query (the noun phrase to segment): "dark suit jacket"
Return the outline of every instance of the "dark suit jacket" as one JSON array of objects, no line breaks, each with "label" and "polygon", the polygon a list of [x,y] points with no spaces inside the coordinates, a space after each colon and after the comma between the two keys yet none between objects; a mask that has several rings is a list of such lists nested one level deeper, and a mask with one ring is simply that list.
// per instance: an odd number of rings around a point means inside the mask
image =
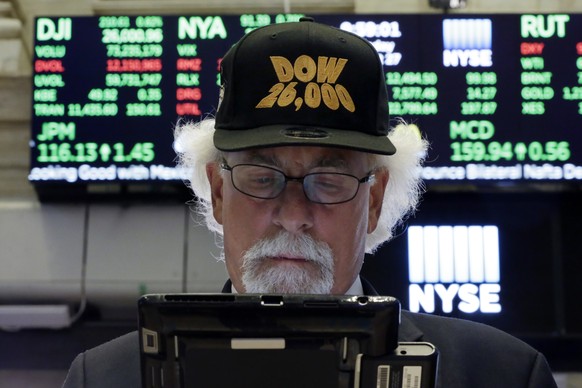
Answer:
[{"label": "dark suit jacket", "polygon": [[[543,355],[521,341],[501,331],[485,325],[468,321],[402,311],[399,341],[429,341],[438,348],[440,355],[437,388],[551,388],[556,386],[548,365]],[[96,387],[119,388],[141,387],[140,375],[139,344],[137,332],[133,332],[80,354],[71,366],[64,388],[83,387],[92,388]],[[373,287],[362,278],[365,295],[378,295]],[[226,283],[224,292],[230,292],[230,282]]]}]

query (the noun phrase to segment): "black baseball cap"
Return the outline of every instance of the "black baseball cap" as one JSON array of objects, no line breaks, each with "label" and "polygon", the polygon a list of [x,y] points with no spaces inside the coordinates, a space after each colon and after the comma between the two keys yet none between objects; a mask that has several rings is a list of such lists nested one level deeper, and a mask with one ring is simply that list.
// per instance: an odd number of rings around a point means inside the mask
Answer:
[{"label": "black baseball cap", "polygon": [[298,22],[275,24],[256,29],[247,34],[226,53],[221,63],[221,94],[215,122],[214,144],[219,150],[234,151],[263,147],[290,145],[310,145],[339,147],[379,154],[391,155],[397,151],[387,136],[389,129],[388,99],[383,69],[377,52],[369,42],[359,36],[334,27],[314,22],[312,18],[303,18]]}]

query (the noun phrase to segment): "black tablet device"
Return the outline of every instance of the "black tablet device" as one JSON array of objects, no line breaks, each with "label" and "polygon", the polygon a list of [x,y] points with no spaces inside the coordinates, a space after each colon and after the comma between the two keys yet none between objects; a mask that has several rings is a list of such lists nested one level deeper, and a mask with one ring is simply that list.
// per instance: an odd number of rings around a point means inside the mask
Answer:
[{"label": "black tablet device", "polygon": [[395,298],[384,296],[359,296],[244,294],[157,294],[144,296],[138,301],[142,378],[143,387],[227,387],[231,388],[246,387],[314,387],[323,388],[354,387],[356,366],[361,370],[362,356],[374,360],[385,355],[393,354],[398,345],[398,329],[400,317],[400,304]]}]

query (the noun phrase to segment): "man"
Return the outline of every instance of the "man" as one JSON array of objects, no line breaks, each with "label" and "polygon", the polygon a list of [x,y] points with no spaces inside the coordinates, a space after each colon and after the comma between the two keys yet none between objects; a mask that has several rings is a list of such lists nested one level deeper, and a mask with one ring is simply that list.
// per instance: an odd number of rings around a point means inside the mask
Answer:
[{"label": "man", "polygon": [[[223,57],[221,98],[216,118],[179,126],[176,132],[176,146],[182,166],[193,169],[190,183],[209,227],[223,236],[225,264],[230,278],[223,292],[376,294],[372,286],[359,276],[364,256],[389,239],[393,228],[416,206],[420,189],[419,168],[426,151],[426,143],[412,126],[400,125],[390,132],[387,97],[383,71],[377,54],[370,44],[357,36],[305,19],[299,22],[264,27],[246,35]],[[438,387],[554,387],[555,383],[544,357],[526,344],[500,331],[480,324],[403,311],[399,341],[431,341],[440,351]],[[73,362],[65,387],[87,386],[122,387],[139,386],[139,356],[137,335],[132,333],[81,355]]]}]

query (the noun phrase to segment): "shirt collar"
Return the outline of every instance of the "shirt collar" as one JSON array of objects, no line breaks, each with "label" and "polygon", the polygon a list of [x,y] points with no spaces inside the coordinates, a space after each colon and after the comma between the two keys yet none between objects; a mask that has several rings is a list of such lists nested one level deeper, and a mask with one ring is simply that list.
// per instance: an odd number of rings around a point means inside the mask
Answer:
[{"label": "shirt collar", "polygon": [[354,282],[351,287],[347,290],[345,294],[348,295],[364,295],[363,287],[361,281],[360,276],[357,276]]}]

